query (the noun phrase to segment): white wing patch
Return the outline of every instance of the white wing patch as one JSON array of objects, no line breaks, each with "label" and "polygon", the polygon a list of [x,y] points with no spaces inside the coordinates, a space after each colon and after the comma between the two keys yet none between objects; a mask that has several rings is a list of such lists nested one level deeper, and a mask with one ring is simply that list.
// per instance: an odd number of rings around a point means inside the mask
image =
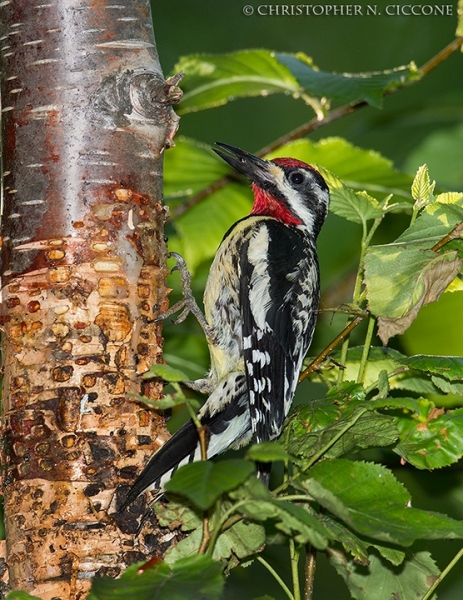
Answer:
[{"label": "white wing patch", "polygon": [[249,242],[248,255],[247,257],[250,264],[254,267],[253,274],[250,281],[249,298],[251,310],[258,329],[265,330],[267,327],[266,319],[267,313],[266,307],[270,306],[271,300],[269,291],[271,286],[268,264],[269,232],[266,226],[261,226],[251,238]]}]

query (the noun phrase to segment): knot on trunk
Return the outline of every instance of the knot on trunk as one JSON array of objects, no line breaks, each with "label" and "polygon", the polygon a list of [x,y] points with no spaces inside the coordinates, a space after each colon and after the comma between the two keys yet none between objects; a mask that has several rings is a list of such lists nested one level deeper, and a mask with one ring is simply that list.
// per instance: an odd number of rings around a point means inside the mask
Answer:
[{"label": "knot on trunk", "polygon": [[104,79],[100,87],[93,96],[91,105],[94,118],[103,119],[107,128],[127,127],[135,123],[148,122],[157,126],[173,120],[173,112],[171,106],[179,102],[183,94],[178,84],[184,74],[182,72],[165,80],[161,73],[141,68],[133,70],[125,70]]}]

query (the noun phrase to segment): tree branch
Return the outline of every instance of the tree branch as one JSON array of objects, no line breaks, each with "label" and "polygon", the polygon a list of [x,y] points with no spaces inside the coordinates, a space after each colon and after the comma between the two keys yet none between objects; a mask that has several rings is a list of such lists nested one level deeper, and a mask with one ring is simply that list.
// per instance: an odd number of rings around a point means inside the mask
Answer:
[{"label": "tree branch", "polygon": [[318,369],[323,361],[334,348],[345,339],[356,326],[364,319],[364,315],[357,315],[334,339],[299,376],[299,384],[310,374],[314,371]]}]

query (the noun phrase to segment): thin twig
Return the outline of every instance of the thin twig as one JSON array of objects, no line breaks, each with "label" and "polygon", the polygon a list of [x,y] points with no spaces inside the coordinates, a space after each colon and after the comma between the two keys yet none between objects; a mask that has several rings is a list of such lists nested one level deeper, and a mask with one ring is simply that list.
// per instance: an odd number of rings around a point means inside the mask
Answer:
[{"label": "thin twig", "polygon": [[305,577],[304,600],[312,600],[313,596],[314,588],[314,579],[316,567],[316,549],[308,543],[306,550]]},{"label": "thin twig", "polygon": [[333,349],[347,337],[350,333],[365,317],[361,315],[358,315],[352,320],[316,358],[299,376],[299,384],[314,371],[318,369],[323,361]]},{"label": "thin twig", "polygon": [[463,232],[463,222],[460,222],[454,229],[431,248],[432,251],[437,252],[444,246],[451,241],[460,237]]},{"label": "thin twig", "polygon": [[454,40],[422,66],[420,70],[424,75],[426,75],[438,66],[444,61],[452,54],[456,51],[463,46],[463,35]]},{"label": "thin twig", "polygon": [[209,518],[208,513],[206,510],[203,514],[202,529],[202,536],[200,546],[198,550],[198,554],[205,554],[210,542],[211,538],[209,527]]},{"label": "thin twig", "polygon": [[261,556],[257,555],[256,559],[270,572],[282,588],[290,600],[294,600],[294,596],[279,575],[271,565]]},{"label": "thin twig", "polygon": [[360,101],[355,103],[339,107],[331,111],[322,119],[315,118],[305,123],[279,138],[263,148],[258,152],[258,156],[264,156],[274,151],[290,142],[301,138],[336,120],[348,115],[361,108],[367,105],[367,101]]},{"label": "thin twig", "polygon": [[459,560],[463,557],[463,548],[458,551],[458,552],[452,560],[436,579],[432,586],[429,589],[425,595],[421,600],[429,600],[432,596],[435,590],[442,581]]}]

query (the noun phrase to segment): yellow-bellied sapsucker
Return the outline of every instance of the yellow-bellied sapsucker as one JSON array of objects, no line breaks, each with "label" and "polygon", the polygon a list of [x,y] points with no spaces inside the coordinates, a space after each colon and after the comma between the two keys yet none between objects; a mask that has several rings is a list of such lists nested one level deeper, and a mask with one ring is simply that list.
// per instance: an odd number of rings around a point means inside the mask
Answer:
[{"label": "yellow-bellied sapsucker", "polygon": [[[208,340],[211,358],[211,368],[208,377],[191,386],[211,392],[199,413],[199,422],[208,429],[209,440],[207,454],[209,459],[230,448],[236,449],[252,441],[261,442],[278,437],[293,399],[300,369],[313,337],[319,301],[319,274],[316,240],[328,211],[329,191],[323,177],[311,166],[293,158],[279,158],[267,161],[229,145],[219,143],[216,153],[251,181],[254,194],[254,204],[250,214],[233,225],[225,235],[212,264],[204,295],[205,319],[198,315]],[[189,420],[150,460],[129,491],[124,507],[146,490],[161,489],[178,466],[200,459],[199,436],[193,421]],[[260,477],[268,479],[266,465],[259,465]],[[199,309],[191,304],[191,294],[186,304],[197,316]]]}]

